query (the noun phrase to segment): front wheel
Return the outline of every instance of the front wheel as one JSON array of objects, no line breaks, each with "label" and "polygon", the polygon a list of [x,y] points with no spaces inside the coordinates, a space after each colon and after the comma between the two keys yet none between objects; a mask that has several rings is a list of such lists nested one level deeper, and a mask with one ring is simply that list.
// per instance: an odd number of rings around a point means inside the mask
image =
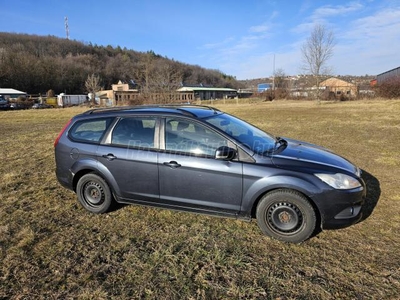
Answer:
[{"label": "front wheel", "polygon": [[288,190],[275,190],[265,195],[260,201],[257,206],[256,215],[258,225],[264,234],[286,242],[299,243],[309,238],[313,233],[315,229],[317,221],[315,210],[306,197],[296,191]]},{"label": "front wheel", "polygon": [[78,199],[82,206],[87,210],[93,213],[98,214],[104,213],[108,211],[111,207],[113,203],[113,199],[111,191],[108,185],[102,177],[92,173],[90,173],[85,175],[80,178],[77,184],[76,191]]}]

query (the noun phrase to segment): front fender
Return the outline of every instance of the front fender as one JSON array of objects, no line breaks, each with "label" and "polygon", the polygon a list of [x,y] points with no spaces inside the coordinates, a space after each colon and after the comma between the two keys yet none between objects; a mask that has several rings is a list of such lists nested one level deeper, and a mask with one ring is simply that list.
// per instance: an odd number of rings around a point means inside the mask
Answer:
[{"label": "front fender", "polygon": [[75,177],[82,172],[87,171],[92,171],[97,173],[106,180],[106,181],[114,193],[117,197],[121,194],[120,189],[116,181],[110,171],[102,164],[96,160],[91,158],[87,158],[75,162],[72,166],[70,170],[74,179],[74,188],[75,188],[77,181]]},{"label": "front fender", "polygon": [[312,178],[308,178],[308,176],[299,177],[284,175],[276,175],[278,176],[265,177],[258,179],[260,180],[254,181],[244,179],[244,192],[242,204],[242,211],[250,215],[254,206],[262,195],[263,195],[273,190],[278,189],[289,189],[298,191],[306,196],[311,199],[313,195],[317,194],[322,192],[321,186],[318,185],[318,182],[312,180]]}]

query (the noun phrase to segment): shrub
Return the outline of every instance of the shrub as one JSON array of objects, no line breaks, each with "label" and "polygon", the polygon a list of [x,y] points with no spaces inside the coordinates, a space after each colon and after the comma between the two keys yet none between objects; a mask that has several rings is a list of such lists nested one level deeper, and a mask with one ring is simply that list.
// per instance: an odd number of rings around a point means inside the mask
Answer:
[{"label": "shrub", "polygon": [[392,99],[393,98],[400,98],[400,76],[396,76],[389,78],[382,82],[377,84],[375,87],[376,94],[381,97],[386,98]]}]

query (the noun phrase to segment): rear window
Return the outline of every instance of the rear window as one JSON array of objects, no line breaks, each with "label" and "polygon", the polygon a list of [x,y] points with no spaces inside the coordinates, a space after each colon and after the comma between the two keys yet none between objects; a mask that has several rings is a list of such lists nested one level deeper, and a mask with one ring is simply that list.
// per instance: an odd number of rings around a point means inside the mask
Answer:
[{"label": "rear window", "polygon": [[82,142],[95,143],[99,143],[112,121],[114,118],[104,118],[100,119],[92,119],[79,121],[75,123],[69,132],[69,136],[72,140]]},{"label": "rear window", "polygon": [[144,148],[154,148],[154,138],[156,122],[156,117],[129,117],[127,118],[121,119],[115,127],[112,134],[111,144],[121,146],[135,147]]}]

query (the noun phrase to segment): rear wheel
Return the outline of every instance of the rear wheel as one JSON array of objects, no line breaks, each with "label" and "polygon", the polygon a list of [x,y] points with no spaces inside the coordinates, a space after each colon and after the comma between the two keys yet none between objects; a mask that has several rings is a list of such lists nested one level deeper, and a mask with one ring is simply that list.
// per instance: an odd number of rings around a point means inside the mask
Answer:
[{"label": "rear wheel", "polygon": [[111,207],[113,203],[113,199],[111,191],[108,185],[103,178],[93,173],[89,173],[81,177],[78,181],[76,191],[78,199],[82,206],[87,210],[93,213],[99,214],[107,212]]},{"label": "rear wheel", "polygon": [[286,242],[299,243],[309,238],[315,230],[317,219],[315,211],[313,207],[304,195],[292,190],[276,190],[265,195],[260,201],[257,207],[256,213],[257,223],[264,234]]}]

